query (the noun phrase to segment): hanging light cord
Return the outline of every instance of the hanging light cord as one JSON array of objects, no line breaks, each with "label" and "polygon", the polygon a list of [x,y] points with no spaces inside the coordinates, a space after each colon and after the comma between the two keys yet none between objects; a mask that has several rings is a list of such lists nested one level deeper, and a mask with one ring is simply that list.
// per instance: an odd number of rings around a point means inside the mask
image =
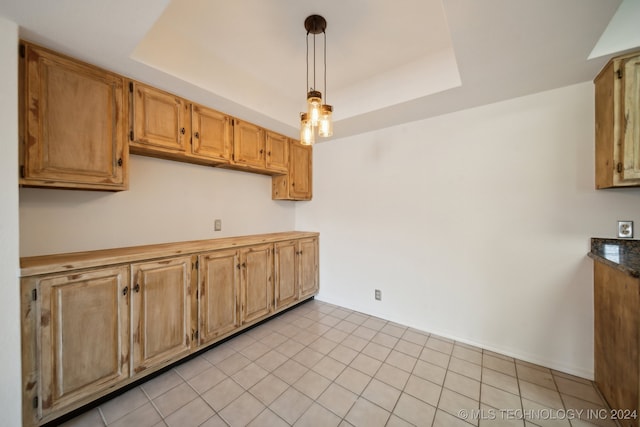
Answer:
[{"label": "hanging light cord", "polygon": [[314,32],[313,37],[313,85],[313,89],[315,92],[316,88],[316,35]]},{"label": "hanging light cord", "polygon": [[309,32],[307,32],[306,41],[306,81],[305,94],[309,89],[309,62],[308,58],[309,54],[309,49],[308,36]]},{"label": "hanging light cord", "polygon": [[324,30],[323,33],[324,39],[323,37],[324,45],[324,103],[328,105],[327,98],[327,92],[326,75],[327,71],[326,50],[326,33]]}]

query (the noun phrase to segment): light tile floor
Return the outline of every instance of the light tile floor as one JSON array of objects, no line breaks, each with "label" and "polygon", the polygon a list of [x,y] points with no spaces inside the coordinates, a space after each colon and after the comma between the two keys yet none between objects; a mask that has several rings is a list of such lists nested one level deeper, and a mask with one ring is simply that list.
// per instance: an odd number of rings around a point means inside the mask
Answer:
[{"label": "light tile floor", "polygon": [[319,301],[312,300],[218,346],[67,422],[64,426],[323,426],[524,426],[616,426],[604,416],[610,413],[591,381],[562,373]]}]

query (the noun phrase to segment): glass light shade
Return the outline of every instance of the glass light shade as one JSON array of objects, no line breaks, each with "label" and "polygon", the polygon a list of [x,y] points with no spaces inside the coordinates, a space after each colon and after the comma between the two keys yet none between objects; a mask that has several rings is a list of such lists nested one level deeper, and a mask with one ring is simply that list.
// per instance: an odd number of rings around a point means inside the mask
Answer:
[{"label": "glass light shade", "polygon": [[321,92],[312,90],[308,92],[307,97],[307,104],[308,108],[307,115],[308,119],[311,123],[312,126],[317,126],[319,118],[320,118],[321,110],[322,97]]},{"label": "glass light shade", "polygon": [[315,142],[315,134],[314,129],[311,123],[308,119],[308,113],[301,113],[301,124],[300,137],[300,141],[302,145],[313,145]]},{"label": "glass light shade", "polygon": [[318,127],[318,132],[319,136],[324,137],[328,137],[332,136],[333,132],[332,114],[332,110],[333,110],[331,105],[324,104],[321,106],[321,110]]}]

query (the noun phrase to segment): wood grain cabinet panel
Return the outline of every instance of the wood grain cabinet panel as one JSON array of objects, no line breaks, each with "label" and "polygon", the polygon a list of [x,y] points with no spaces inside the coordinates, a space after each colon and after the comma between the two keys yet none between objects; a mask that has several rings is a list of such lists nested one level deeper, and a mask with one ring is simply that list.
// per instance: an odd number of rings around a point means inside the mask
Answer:
[{"label": "wood grain cabinet panel", "polygon": [[132,90],[132,137],[129,144],[132,152],[144,154],[151,153],[160,156],[180,153],[184,154],[191,135],[190,124],[190,105],[181,98],[157,89],[133,81],[130,86]]},{"label": "wood grain cabinet panel", "polygon": [[128,152],[126,148],[126,118],[127,106],[123,77],[24,42],[20,48],[24,55],[20,62],[20,84],[22,93],[20,97],[21,135],[21,185],[31,186],[107,190],[126,190],[128,186]]},{"label": "wood grain cabinet panel", "polygon": [[248,122],[235,119],[234,126],[233,163],[237,165],[253,167],[257,169],[265,169],[265,160],[264,154],[265,152],[265,135],[264,130],[260,127]]},{"label": "wood grain cabinet panel", "polygon": [[289,169],[287,175],[275,176],[272,179],[272,198],[275,200],[312,200],[312,147],[300,144],[298,141],[290,140],[289,149]]},{"label": "wood grain cabinet panel", "polygon": [[41,417],[70,403],[98,391],[106,389],[129,377],[129,306],[127,293],[128,285],[128,267],[116,267],[81,273],[43,278],[37,282],[37,339],[40,358],[41,386]]},{"label": "wood grain cabinet panel", "polygon": [[603,188],[633,186],[640,186],[640,53],[636,52],[612,59],[598,75],[594,81],[595,85],[595,120],[596,158],[596,188]]},{"label": "wood grain cabinet panel", "polygon": [[269,131],[266,132],[265,147],[266,151],[265,166],[267,170],[275,172],[280,172],[284,174],[288,173],[289,165],[289,139],[282,135]]},{"label": "wood grain cabinet panel", "polygon": [[308,239],[302,239],[298,241],[298,265],[300,289],[300,299],[303,299],[318,292],[319,288],[319,243],[317,238],[310,238]]},{"label": "wood grain cabinet panel", "polygon": [[251,247],[240,251],[240,258],[242,275],[241,278],[241,319],[243,324],[251,322],[267,315],[272,311],[273,286],[272,277],[273,271],[272,244],[265,244]]},{"label": "wood grain cabinet panel", "polygon": [[217,111],[196,104],[192,104],[191,109],[191,127],[192,131],[191,140],[191,155],[200,158],[209,159],[220,162],[227,163],[230,161],[232,153],[233,135],[232,121],[231,117]]},{"label": "wood grain cabinet panel", "polygon": [[299,283],[297,262],[298,258],[298,243],[295,239],[291,241],[274,243],[274,272],[275,280],[274,291],[275,309],[285,306],[294,302],[299,298]]},{"label": "wood grain cabinet panel", "polygon": [[190,315],[191,299],[190,295],[191,261],[190,256],[172,259],[131,265],[132,278],[131,283],[133,321],[133,368],[136,372],[174,360],[189,353],[191,347],[190,330]]},{"label": "wood grain cabinet panel", "polygon": [[198,255],[199,294],[198,298],[199,304],[199,336],[200,344],[205,344],[235,329],[240,326],[239,312],[238,308],[240,285],[239,277],[240,267],[239,256],[237,250],[227,250]]}]

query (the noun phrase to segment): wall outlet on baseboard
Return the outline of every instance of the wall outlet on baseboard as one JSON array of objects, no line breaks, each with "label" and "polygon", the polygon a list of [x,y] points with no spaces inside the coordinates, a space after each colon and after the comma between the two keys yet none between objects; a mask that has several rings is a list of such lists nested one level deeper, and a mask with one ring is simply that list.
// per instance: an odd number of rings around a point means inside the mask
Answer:
[{"label": "wall outlet on baseboard", "polygon": [[381,301],[381,290],[377,289],[375,289],[375,294],[374,292],[375,298],[375,300]]}]

